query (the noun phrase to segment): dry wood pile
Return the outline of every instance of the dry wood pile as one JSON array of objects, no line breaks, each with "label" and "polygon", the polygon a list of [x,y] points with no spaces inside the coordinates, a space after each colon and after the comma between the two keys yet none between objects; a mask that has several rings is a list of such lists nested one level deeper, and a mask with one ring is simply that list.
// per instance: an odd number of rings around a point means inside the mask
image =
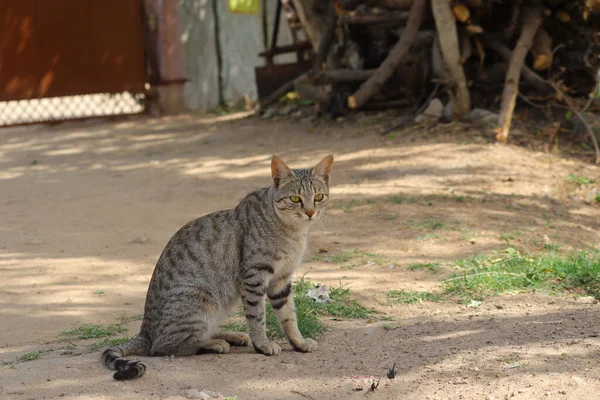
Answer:
[{"label": "dry wood pile", "polygon": [[446,118],[461,118],[474,108],[499,110],[495,139],[503,142],[507,140],[517,99],[552,113],[554,109],[570,110],[584,122],[600,163],[600,149],[583,112],[591,110],[592,98],[598,91],[597,82],[600,48],[600,0],[292,0],[306,32],[314,47],[314,68],[308,75],[315,84],[329,85],[331,89],[321,107],[330,114],[339,115],[354,109],[366,108],[423,106],[436,96],[447,101]]}]

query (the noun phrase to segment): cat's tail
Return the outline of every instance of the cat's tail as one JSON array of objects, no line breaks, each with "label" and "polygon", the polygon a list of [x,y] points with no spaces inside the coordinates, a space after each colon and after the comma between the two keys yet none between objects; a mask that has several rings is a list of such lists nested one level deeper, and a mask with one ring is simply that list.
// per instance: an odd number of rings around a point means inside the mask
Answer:
[{"label": "cat's tail", "polygon": [[118,346],[106,349],[102,355],[102,362],[106,368],[118,371],[114,373],[113,378],[117,380],[128,380],[140,377],[145,373],[146,365],[140,361],[134,360],[128,360],[124,357],[143,354],[147,344],[144,338],[137,336],[129,341]]}]

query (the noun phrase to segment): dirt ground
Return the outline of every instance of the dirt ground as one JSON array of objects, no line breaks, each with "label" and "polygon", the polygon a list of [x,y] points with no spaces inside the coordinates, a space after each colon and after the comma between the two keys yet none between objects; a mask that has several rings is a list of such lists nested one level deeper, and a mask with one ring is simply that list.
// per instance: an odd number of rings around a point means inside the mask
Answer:
[{"label": "dirt ground", "polygon": [[[198,116],[70,124],[0,130],[0,399],[185,399],[190,389],[210,390],[241,399],[506,399],[597,399],[600,388],[600,307],[592,298],[521,293],[492,298],[474,309],[452,302],[389,305],[386,294],[389,289],[424,290],[435,288],[453,269],[453,260],[514,246],[524,251],[540,251],[549,243],[575,249],[600,246],[600,207],[568,180],[569,174],[600,180],[600,167],[513,146],[494,145],[476,132],[463,133],[460,126],[450,126],[437,133],[411,132],[382,136],[355,121],[316,126],[295,121],[262,121],[256,118],[224,122]],[[147,286],[156,260],[170,236],[184,223],[205,213],[234,206],[248,191],[270,184],[270,156],[277,153],[293,167],[311,166],[331,151],[334,155],[332,202],[327,218],[313,228],[305,262],[298,272],[316,283],[346,284],[361,304],[381,311],[374,320],[338,321],[324,319],[327,328],[314,354],[297,354],[287,344],[279,357],[258,356],[249,348],[233,349],[229,354],[170,359],[146,358],[147,374],[134,382],[118,382],[98,363],[101,350],[89,351],[87,342],[58,341],[59,332],[86,324],[114,324],[122,317],[142,314]],[[386,261],[349,265],[313,261],[320,248],[334,254],[359,249]],[[408,270],[409,265],[416,262],[440,262],[445,268],[441,273]],[[368,377],[384,377],[374,392],[354,390],[357,385],[368,386]],[[397,362],[398,377],[387,381],[384,367]],[[40,352],[39,360],[16,361],[23,353]],[[135,334],[140,321],[128,322],[128,334]]]}]

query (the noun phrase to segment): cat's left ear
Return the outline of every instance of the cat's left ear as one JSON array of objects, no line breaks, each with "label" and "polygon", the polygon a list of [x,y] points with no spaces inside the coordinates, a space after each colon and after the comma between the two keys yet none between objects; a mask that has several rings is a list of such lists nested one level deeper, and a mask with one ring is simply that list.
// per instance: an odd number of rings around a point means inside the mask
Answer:
[{"label": "cat's left ear", "polygon": [[272,175],[273,181],[275,188],[278,188],[282,179],[286,178],[292,175],[291,171],[283,161],[278,157],[275,154],[272,159],[271,166]]},{"label": "cat's left ear", "polygon": [[312,175],[320,177],[328,184],[330,180],[330,175],[333,162],[334,159],[332,154],[329,154],[322,160],[318,163],[316,167],[313,168]]}]

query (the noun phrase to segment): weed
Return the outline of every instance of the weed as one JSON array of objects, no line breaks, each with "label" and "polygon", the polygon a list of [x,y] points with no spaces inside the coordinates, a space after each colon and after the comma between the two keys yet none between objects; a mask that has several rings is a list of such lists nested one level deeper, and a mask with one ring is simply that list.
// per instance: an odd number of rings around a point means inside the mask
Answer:
[{"label": "weed", "polygon": [[440,237],[438,234],[430,233],[423,235],[416,238],[417,241],[422,242],[437,239],[441,238]]},{"label": "weed", "polygon": [[408,199],[403,197],[397,196],[391,196],[386,199],[389,202],[397,204],[403,204],[408,203]]},{"label": "weed", "polygon": [[101,348],[115,347],[127,342],[131,340],[131,337],[123,337],[119,338],[104,338],[104,339],[90,345],[89,348],[91,350],[97,350]]},{"label": "weed", "polygon": [[432,217],[427,217],[417,226],[430,230],[437,230],[442,228],[444,224],[443,223],[443,222],[436,218]]},{"label": "weed", "polygon": [[360,305],[357,301],[351,298],[350,290],[340,285],[339,287],[332,287],[330,290],[330,297],[332,301],[329,303],[324,304],[324,308],[330,316],[352,319],[367,319],[373,312]]},{"label": "weed", "polygon": [[373,204],[376,202],[375,201],[371,199],[360,200],[354,199],[349,199],[346,203],[342,203],[338,206],[343,210],[344,213],[353,213],[354,211],[354,207],[361,206],[359,205]]},{"label": "weed", "polygon": [[500,240],[507,242],[516,240],[520,239],[523,235],[523,232],[516,230],[518,231],[512,231],[504,233],[499,236]]},{"label": "weed", "polygon": [[36,360],[36,359],[40,358],[40,353],[38,352],[29,352],[19,357],[18,360],[19,361],[25,362],[26,361]]},{"label": "weed", "polygon": [[575,183],[579,185],[587,185],[594,184],[595,180],[586,177],[573,174],[568,175],[568,180]]},{"label": "weed", "polygon": [[443,282],[444,292],[450,295],[456,295],[464,299],[481,299],[485,296],[512,291],[533,290],[582,290],[586,293],[600,299],[600,249],[593,252],[578,251],[567,255],[561,255],[555,252],[534,256],[524,255],[513,248],[509,248],[504,251],[496,254],[492,257],[477,256],[467,260],[460,260],[455,263],[465,271],[455,274]]},{"label": "weed", "polygon": [[428,301],[432,302],[441,300],[441,295],[436,293],[428,292],[411,291],[399,290],[390,290],[388,293],[388,299],[393,303],[413,304],[419,302]]},{"label": "weed", "polygon": [[67,331],[63,331],[58,334],[65,339],[75,340],[79,340],[97,338],[101,338],[114,335],[118,333],[124,333],[127,329],[120,324],[113,324],[108,326],[96,325],[86,325]]},{"label": "weed", "polygon": [[598,193],[595,197],[595,201],[598,203],[600,203],[600,193]]},{"label": "weed", "polygon": [[143,315],[139,314],[141,315],[125,316],[123,316],[118,318],[121,324],[127,323],[131,321],[140,321],[143,319]]},{"label": "weed", "polygon": [[437,273],[441,271],[441,264],[439,263],[413,263],[408,266],[408,268],[412,271],[426,270],[433,273]]}]

